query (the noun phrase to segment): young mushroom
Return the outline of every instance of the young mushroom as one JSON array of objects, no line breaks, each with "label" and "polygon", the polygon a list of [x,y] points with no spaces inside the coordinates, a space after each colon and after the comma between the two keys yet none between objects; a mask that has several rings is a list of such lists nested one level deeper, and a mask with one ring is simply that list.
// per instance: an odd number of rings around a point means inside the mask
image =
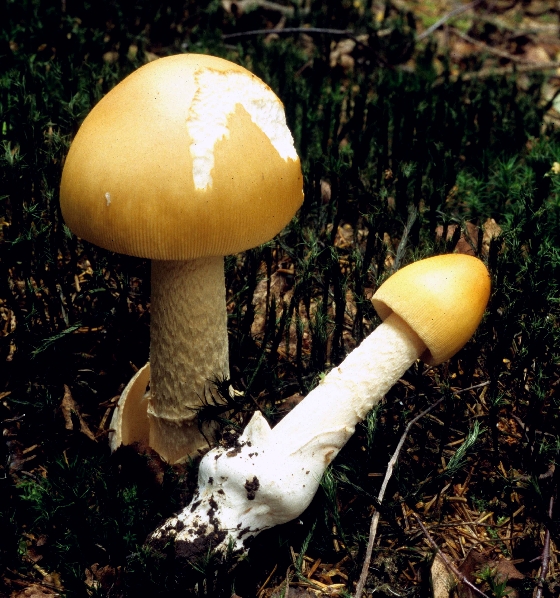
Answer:
[{"label": "young mushroom", "polygon": [[[72,144],[64,166],[60,192],[61,209],[67,225],[78,236],[112,251],[152,259],[152,276],[150,362],[133,379],[121,397],[113,419],[112,448],[138,441],[148,444],[170,463],[180,461],[207,445],[206,434],[199,431],[195,412],[215,381],[229,378],[228,345],[223,256],[252,248],[273,238],[291,219],[303,200],[300,162],[286,121],[282,103],[265,83],[244,68],[222,59],[205,55],[187,54],[159,59],[138,69],[109,92],[87,116]],[[151,391],[144,396],[148,379]]]},{"label": "young mushroom", "polygon": [[201,460],[197,490],[191,504],[152,533],[147,543],[157,550],[173,544],[176,557],[180,564],[206,554],[209,549],[224,551],[230,546],[239,552],[246,551],[251,539],[263,530],[296,518],[307,508],[316,492],[324,471],[354,432],[355,427],[418,358],[435,365],[447,360],[469,340],[482,318],[490,294],[490,279],[484,263],[471,256],[453,254],[429,258],[409,265],[391,276],[374,295],[373,304],[383,322],[339,366],[330,371],[320,384],[283,419],[272,430],[259,411],[255,413],[235,446],[214,448]]}]

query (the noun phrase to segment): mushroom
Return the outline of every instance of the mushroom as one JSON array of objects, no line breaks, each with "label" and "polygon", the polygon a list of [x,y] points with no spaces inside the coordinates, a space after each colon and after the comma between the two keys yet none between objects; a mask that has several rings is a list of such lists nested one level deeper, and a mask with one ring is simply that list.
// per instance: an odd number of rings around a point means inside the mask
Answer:
[{"label": "mushroom", "polygon": [[189,561],[211,549],[224,552],[230,545],[238,552],[246,551],[250,540],[261,531],[296,518],[307,508],[316,492],[324,471],[354,432],[355,427],[419,357],[434,366],[449,358],[461,348],[473,334],[483,315],[490,294],[490,279],[484,264],[473,256],[451,254],[421,260],[398,271],[381,286],[373,298],[373,304],[383,322],[340,365],[329,372],[320,384],[271,430],[260,412],[255,413],[235,446],[214,448],[203,458],[200,465],[197,490],[191,504],[152,533],[147,542],[157,550],[174,543],[176,558]]},{"label": "mushroom", "polygon": [[[290,220],[303,201],[301,168],[281,102],[265,83],[245,69],[226,60],[206,55],[186,54],[159,59],[138,69],[114,88],[91,110],[73,141],[64,166],[60,191],[61,212],[69,228],[80,237],[112,251],[152,259],[152,275],[150,361],[125,389],[113,418],[112,448],[137,441],[147,443],[169,462],[182,460],[207,445],[208,427],[199,432],[195,412],[212,388],[212,382],[229,378],[228,344],[223,257],[270,241]],[[151,390],[145,395],[147,379]]]}]

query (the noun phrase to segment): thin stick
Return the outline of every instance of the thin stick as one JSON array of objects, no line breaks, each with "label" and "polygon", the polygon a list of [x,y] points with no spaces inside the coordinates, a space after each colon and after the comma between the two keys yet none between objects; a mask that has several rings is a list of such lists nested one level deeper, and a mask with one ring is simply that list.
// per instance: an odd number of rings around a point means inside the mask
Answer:
[{"label": "thin stick", "polygon": [[[301,27],[287,27],[283,28],[260,29],[221,35],[223,40],[229,40],[233,39],[253,36],[274,34],[281,35],[286,35],[302,33],[308,35],[329,35],[338,37],[342,37],[353,40],[359,47],[375,56],[377,52],[361,39],[358,38],[358,34],[350,30],[329,28]],[[383,58],[378,57],[380,61]]]},{"label": "thin stick", "polygon": [[[442,397],[410,421],[407,425],[403,434],[400,439],[396,449],[391,458],[388,464],[387,470],[378,496],[378,503],[382,502],[389,481],[403,445],[409,432],[413,425],[443,401],[445,397]],[[371,560],[372,552],[379,520],[380,517],[379,510],[376,509],[371,521],[368,543],[364,562],[359,580],[356,589],[355,598],[361,598]]]},{"label": "thin stick", "polygon": [[467,391],[476,389],[484,387],[490,385],[490,381],[485,381],[485,382],[470,386],[456,391],[452,391],[454,395],[455,394],[459,394]]},{"label": "thin stick", "polygon": [[[541,571],[537,586],[537,591],[534,598],[542,598],[545,580],[547,575],[551,556],[550,553],[550,532],[548,526],[546,529],[542,559]],[[553,497],[550,497],[548,516],[552,519],[553,505]]]},{"label": "thin stick", "polygon": [[451,11],[445,15],[441,18],[435,23],[419,35],[416,38],[416,42],[420,41],[430,36],[434,32],[441,26],[451,19],[469,10],[474,8],[481,3],[481,0],[476,0],[468,4],[460,6]]},{"label": "thin stick", "polygon": [[487,44],[468,35],[452,27],[451,32],[460,38],[469,43],[477,46],[489,53],[511,61],[526,64],[537,64],[533,61],[529,60],[525,57],[513,55],[500,49],[491,47]]},{"label": "thin stick", "polygon": [[286,27],[288,28],[274,28],[253,30],[222,35],[222,39],[230,39],[262,35],[276,34],[283,35],[297,33],[303,33],[311,35],[316,34],[322,34],[340,36],[346,36],[352,39],[355,39],[355,33],[351,31],[338,29],[326,28]]},{"label": "thin stick", "polygon": [[286,573],[286,587],[284,595],[284,598],[289,598],[290,586],[290,570],[292,565],[290,565],[287,570]]},{"label": "thin stick", "polygon": [[468,580],[466,576],[458,570],[455,566],[440,549],[429,533],[417,514],[413,512],[413,515],[425,536],[432,547],[440,558],[452,573],[463,583],[480,596],[484,598],[490,598],[476,586]]},{"label": "thin stick", "polygon": [[278,565],[276,563],[274,567],[274,568],[265,581],[257,591],[257,597],[260,598],[266,587],[276,570]]},{"label": "thin stick", "polygon": [[501,76],[520,73],[525,73],[550,70],[555,70],[560,68],[560,61],[553,61],[549,62],[515,65],[498,68],[491,67],[483,69],[479,71],[465,73],[461,75],[452,76],[449,80],[454,81],[460,79],[463,81],[469,81],[475,79],[482,79],[494,76]]}]

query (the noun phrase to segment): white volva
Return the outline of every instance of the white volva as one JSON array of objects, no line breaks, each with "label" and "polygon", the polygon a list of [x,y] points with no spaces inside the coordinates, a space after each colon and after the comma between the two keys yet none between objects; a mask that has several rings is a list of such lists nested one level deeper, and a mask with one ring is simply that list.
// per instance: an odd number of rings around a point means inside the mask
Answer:
[{"label": "white volva", "polygon": [[322,474],[353,433],[356,425],[425,350],[426,346],[406,323],[397,314],[392,314],[336,368],[331,371],[316,388],[272,430],[260,412],[256,412],[235,447],[213,449],[203,459],[200,466],[197,491],[191,504],[153,533],[149,542],[157,544],[170,541],[191,543],[200,542],[201,536],[220,539],[213,542],[212,549],[224,550],[233,544],[234,549],[244,550],[248,540],[263,530],[289,521],[300,515],[308,506],[317,490]]}]

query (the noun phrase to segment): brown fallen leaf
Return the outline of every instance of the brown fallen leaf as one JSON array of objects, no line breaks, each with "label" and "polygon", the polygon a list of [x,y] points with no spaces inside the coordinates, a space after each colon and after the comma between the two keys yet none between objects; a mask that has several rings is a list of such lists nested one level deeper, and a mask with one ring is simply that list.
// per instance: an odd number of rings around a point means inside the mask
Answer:
[{"label": "brown fallen leaf", "polygon": [[[475,249],[478,244],[479,227],[468,221],[463,230],[455,248],[455,252],[471,255],[475,255]],[[487,257],[489,249],[492,240],[499,237],[502,231],[500,227],[493,218],[488,218],[482,226],[483,235],[482,242],[482,255]],[[447,241],[451,240],[459,224],[450,224],[447,229]],[[436,229],[436,238],[441,241],[444,227],[440,224]]]},{"label": "brown fallen leaf", "polygon": [[32,452],[40,445],[35,445],[31,447],[24,448],[21,442],[18,440],[17,435],[19,429],[18,424],[19,418],[15,418],[11,420],[4,420],[6,427],[2,429],[2,433],[8,453],[8,458],[6,464],[7,468],[0,465],[0,475],[3,475],[2,471],[6,470],[10,473],[14,473],[22,470],[25,464],[38,456]]},{"label": "brown fallen leaf", "polygon": [[[466,228],[461,231],[461,235],[455,247],[455,252],[468,255],[475,255],[475,249],[477,245],[478,227],[468,221],[466,224]],[[447,228],[446,241],[450,241],[453,237],[459,225],[455,224],[450,224]],[[437,240],[441,240],[444,233],[444,225],[439,225],[436,229],[436,236]]]},{"label": "brown fallen leaf", "polygon": [[[458,569],[470,583],[475,583],[475,573],[484,563],[486,559],[484,555],[476,550],[474,549],[469,552],[461,565]],[[460,584],[457,588],[457,594],[458,598],[477,598],[475,592],[465,584]]]},{"label": "brown fallen leaf", "polygon": [[[481,573],[489,574],[495,584],[502,584],[508,582],[504,590],[504,594],[511,598],[518,598],[519,594],[516,589],[509,584],[510,580],[514,587],[516,582],[526,577],[517,569],[512,561],[507,559],[490,559],[479,551],[473,549],[469,553],[459,568],[459,570],[470,582],[474,583],[481,580]],[[477,598],[475,593],[471,588],[461,583],[456,589],[457,598]],[[481,589],[485,589],[482,585]]]},{"label": "brown fallen leaf", "polygon": [[270,278],[270,297],[268,297],[268,285],[269,283],[265,277],[259,281],[255,289],[252,302],[255,310],[255,314],[251,329],[252,336],[256,338],[261,338],[264,336],[267,319],[267,298],[276,300],[277,313],[276,318],[280,317],[282,312],[282,301],[286,300],[285,296],[288,291],[293,285],[293,275],[290,270],[284,269],[280,271],[273,272]]},{"label": "brown fallen leaf", "polygon": [[51,598],[60,596],[61,595],[57,592],[41,585],[32,583],[23,589],[14,591],[10,594],[10,598]]},{"label": "brown fallen leaf", "polygon": [[512,582],[515,586],[515,582],[524,579],[525,575],[520,572],[515,566],[513,562],[507,559],[501,559],[488,562],[486,566],[492,571],[494,583],[499,584],[507,583],[503,593],[509,598],[518,598],[519,592],[509,583]]},{"label": "brown fallen leaf", "polygon": [[[298,598],[311,597],[315,598],[318,594],[307,588],[291,587],[289,591],[289,598]],[[279,598],[285,595],[285,583],[274,590],[272,594],[269,594],[270,598]]]},{"label": "brown fallen leaf", "polygon": [[86,576],[85,580],[85,584],[92,589],[98,590],[96,589],[108,590],[118,584],[121,570],[121,567],[114,568],[108,565],[102,566],[95,562],[91,567],[87,568],[85,572]]},{"label": "brown fallen leaf", "polygon": [[489,218],[484,222],[483,227],[484,235],[483,239],[483,243],[489,243],[492,239],[497,238],[502,234],[502,228],[496,222],[493,218]]},{"label": "brown fallen leaf", "polygon": [[91,431],[79,412],[77,405],[72,397],[71,392],[68,386],[64,384],[64,395],[61,404],[61,408],[65,423],[65,428],[68,430],[74,430],[74,422],[72,418],[72,413],[77,418],[80,426],[80,431],[93,441],[96,441],[95,435]]},{"label": "brown fallen leaf", "polygon": [[330,67],[333,68],[339,65],[346,71],[351,71],[354,66],[354,59],[351,54],[357,43],[351,39],[344,39],[336,43],[333,42],[329,58]]},{"label": "brown fallen leaf", "polygon": [[116,51],[109,51],[103,54],[103,60],[108,64],[113,64],[117,62],[119,57],[119,53]]},{"label": "brown fallen leaf", "polygon": [[525,49],[524,56],[527,61],[533,63],[537,64],[542,63],[546,63],[552,61],[546,50],[541,46],[528,45]]},{"label": "brown fallen leaf", "polygon": [[279,406],[278,404],[279,413],[286,413],[290,411],[299,403],[303,400],[304,396],[300,393],[296,393],[283,400]]}]

